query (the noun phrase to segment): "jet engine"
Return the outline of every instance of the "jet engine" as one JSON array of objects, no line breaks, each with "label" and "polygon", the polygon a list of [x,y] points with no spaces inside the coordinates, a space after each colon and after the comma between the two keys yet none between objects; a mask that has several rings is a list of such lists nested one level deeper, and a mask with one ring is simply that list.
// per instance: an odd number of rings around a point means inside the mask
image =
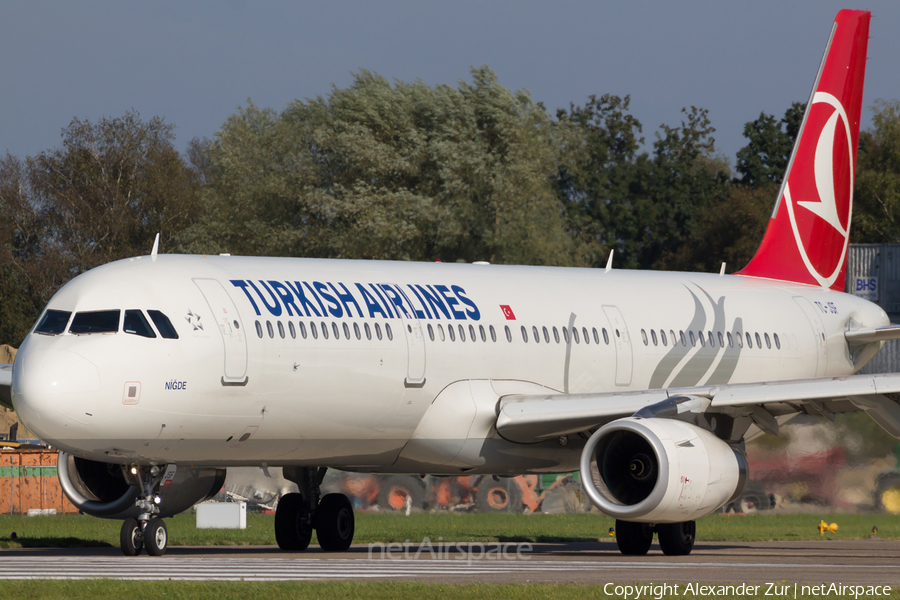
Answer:
[{"label": "jet engine", "polygon": [[[710,432],[695,425],[674,419],[629,417],[608,423],[593,434],[583,449],[580,463],[583,485],[592,502],[603,512],[620,520],[651,523],[673,523],[690,521],[710,513],[736,498],[744,488],[748,473],[747,463],[743,455]],[[595,464],[599,478],[591,473]]]},{"label": "jet engine", "polygon": [[[62,489],[69,500],[82,512],[97,517],[115,519],[123,519],[139,516],[140,510],[134,504],[141,492],[137,484],[127,479],[123,465],[99,462],[73,456],[64,452],[58,452],[58,474]],[[179,467],[169,485],[161,485],[158,490],[160,517],[171,516],[182,512],[197,503],[212,497],[222,488],[226,475],[226,469],[204,468],[183,468]]]}]

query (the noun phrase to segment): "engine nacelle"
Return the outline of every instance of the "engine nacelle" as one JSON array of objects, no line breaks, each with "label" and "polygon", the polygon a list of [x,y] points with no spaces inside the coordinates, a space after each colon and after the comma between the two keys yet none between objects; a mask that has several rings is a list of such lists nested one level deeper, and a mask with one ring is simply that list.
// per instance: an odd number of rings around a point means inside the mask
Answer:
[{"label": "engine nacelle", "polygon": [[[690,521],[710,513],[736,498],[744,488],[748,473],[747,463],[743,455],[710,432],[691,424],[673,419],[628,417],[608,423],[593,434],[584,447],[581,458],[581,474],[584,488],[593,503],[603,512],[620,520],[653,523],[669,523]],[[596,463],[599,473],[599,481],[595,481],[591,473],[592,463]]]},{"label": "engine nacelle", "polygon": [[[138,516],[141,512],[134,504],[141,490],[127,481],[123,473],[122,465],[98,462],[76,457],[60,451],[58,458],[58,474],[62,489],[69,500],[82,512],[97,517],[115,519],[124,519]],[[159,488],[158,495],[161,500],[159,504],[159,517],[168,517],[182,512],[197,503],[212,497],[221,489],[226,477],[226,469],[204,468],[179,468],[170,484]]]}]

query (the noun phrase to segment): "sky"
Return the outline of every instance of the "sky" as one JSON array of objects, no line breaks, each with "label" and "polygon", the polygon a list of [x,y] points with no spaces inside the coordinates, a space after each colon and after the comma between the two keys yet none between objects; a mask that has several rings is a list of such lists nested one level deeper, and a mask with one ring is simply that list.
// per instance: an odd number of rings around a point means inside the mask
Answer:
[{"label": "sky", "polygon": [[[360,68],[375,72],[389,79],[451,85],[470,78],[470,68],[488,64],[505,88],[527,90],[552,113],[606,93],[631,96],[631,112],[641,122],[648,145],[661,124],[679,125],[683,106],[708,108],[719,152],[734,163],[734,154],[744,145],[743,126],[764,112],[781,117],[793,101],[807,101],[836,12],[847,5],[830,0],[786,2],[767,0],[748,2],[695,1],[647,2],[575,1],[537,2],[525,0],[502,2],[251,1],[130,2],[87,0],[72,3],[10,0],[0,6],[0,152],[25,157],[59,146],[62,130],[74,117],[96,120],[136,110],[145,119],[158,115],[174,126],[179,151],[194,137],[213,137],[227,118],[248,101],[280,111],[294,100],[327,96],[334,87],[347,87]],[[863,8],[872,11],[863,128],[870,126],[873,99],[900,100],[900,80],[896,66],[900,57],[900,1],[870,0]]]}]

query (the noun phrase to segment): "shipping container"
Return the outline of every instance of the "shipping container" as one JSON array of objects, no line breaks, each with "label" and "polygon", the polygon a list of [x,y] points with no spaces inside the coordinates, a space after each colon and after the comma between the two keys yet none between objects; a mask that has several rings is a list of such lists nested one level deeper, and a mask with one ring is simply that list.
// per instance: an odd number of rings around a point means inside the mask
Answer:
[{"label": "shipping container", "polygon": [[29,510],[49,511],[54,510],[58,513],[74,513],[78,511],[63,494],[57,473],[57,451],[46,449],[7,449],[0,451],[0,514],[27,514]]}]

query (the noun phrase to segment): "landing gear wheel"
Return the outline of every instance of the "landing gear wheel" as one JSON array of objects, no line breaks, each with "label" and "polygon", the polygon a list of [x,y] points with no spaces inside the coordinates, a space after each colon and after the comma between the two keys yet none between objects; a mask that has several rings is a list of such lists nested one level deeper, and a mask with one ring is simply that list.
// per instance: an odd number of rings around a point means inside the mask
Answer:
[{"label": "landing gear wheel", "polygon": [[285,495],[280,499],[276,508],[275,523],[275,535],[278,546],[284,551],[303,551],[308,548],[312,534],[312,528],[309,515],[303,495],[299,493],[290,493]]},{"label": "landing gear wheel", "polygon": [[166,551],[168,538],[166,526],[162,518],[154,517],[148,521],[144,529],[144,541],[148,554],[152,556],[162,556]]},{"label": "landing gear wheel", "polygon": [[405,510],[408,502],[411,508],[418,509],[423,507],[425,492],[424,485],[412,477],[404,476],[392,476],[381,484],[377,497],[377,504],[382,508],[396,511]]},{"label": "landing gear wheel", "polygon": [[694,543],[696,528],[695,521],[689,521],[685,522],[668,524],[662,524],[657,526],[658,538],[660,546],[664,554],[668,555],[679,556],[687,555],[691,553]]},{"label": "landing gear wheel", "polygon": [[624,555],[646,555],[652,543],[653,537],[653,530],[650,524],[616,520],[615,532],[617,545],[620,551]]},{"label": "landing gear wheel", "polygon": [[355,529],[354,516],[352,506],[347,496],[340,494],[328,494],[321,499],[315,517],[318,542],[322,549],[326,551],[346,551],[352,543]]},{"label": "landing gear wheel", "polygon": [[135,556],[139,554],[143,546],[143,535],[136,519],[131,518],[124,520],[120,533],[120,546],[122,551],[125,556]]},{"label": "landing gear wheel", "polygon": [[478,485],[476,492],[476,509],[480,512],[507,512],[522,513],[522,491],[514,481],[494,481],[489,478],[485,478]]}]

